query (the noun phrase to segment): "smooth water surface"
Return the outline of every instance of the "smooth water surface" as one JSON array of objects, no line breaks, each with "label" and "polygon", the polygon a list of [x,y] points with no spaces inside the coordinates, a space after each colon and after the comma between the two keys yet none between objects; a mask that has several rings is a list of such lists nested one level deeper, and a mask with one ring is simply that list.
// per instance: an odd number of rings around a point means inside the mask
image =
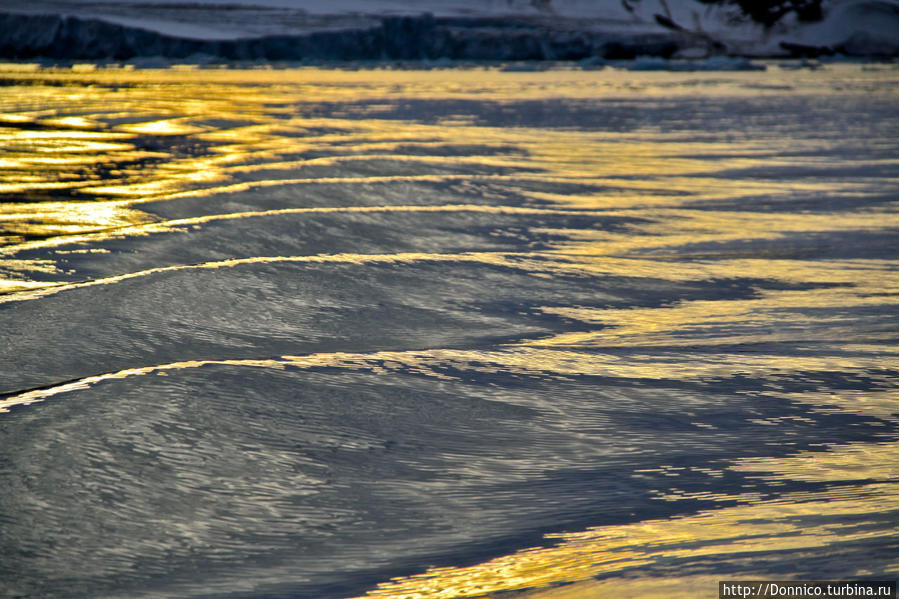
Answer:
[{"label": "smooth water surface", "polygon": [[770,64],[765,72],[686,72],[328,69],[236,70],[3,67],[0,128],[0,595],[12,597],[454,598],[529,589],[572,596],[716,597],[719,578],[894,579],[899,568],[899,260],[899,72],[894,65],[834,65],[811,71]]}]

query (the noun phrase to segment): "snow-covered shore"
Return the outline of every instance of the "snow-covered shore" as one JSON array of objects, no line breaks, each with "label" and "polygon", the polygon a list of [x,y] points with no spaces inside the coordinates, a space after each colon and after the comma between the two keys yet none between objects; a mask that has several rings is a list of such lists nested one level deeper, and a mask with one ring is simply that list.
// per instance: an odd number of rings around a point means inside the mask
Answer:
[{"label": "snow-covered shore", "polygon": [[37,0],[26,5],[0,6],[0,56],[11,60],[32,58],[118,60],[152,56],[171,58],[204,57],[215,60],[370,60],[375,59],[544,60],[627,59],[642,56],[695,59],[718,55],[759,57],[836,55],[885,57],[899,55],[899,0],[832,0],[823,4],[823,19],[805,23],[789,14],[770,27],[735,17],[734,5],[711,5],[692,0],[633,0],[624,3],[617,0],[554,0],[547,2],[516,0],[399,2],[394,0],[338,0],[326,3],[279,0],[225,2],[213,0],[100,3],[81,0]]}]

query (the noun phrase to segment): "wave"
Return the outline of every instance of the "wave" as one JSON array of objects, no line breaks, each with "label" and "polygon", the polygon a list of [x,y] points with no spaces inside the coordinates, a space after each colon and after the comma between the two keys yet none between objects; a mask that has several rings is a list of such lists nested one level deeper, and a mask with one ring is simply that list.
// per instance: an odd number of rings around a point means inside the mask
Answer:
[{"label": "wave", "polygon": [[693,596],[726,577],[886,578],[896,569],[897,350],[896,70],[889,66],[838,64],[818,68],[715,73],[472,69],[417,70],[29,68],[0,66],[13,93],[0,96],[0,232],[0,529],[0,595],[71,597],[462,597],[504,592]]}]

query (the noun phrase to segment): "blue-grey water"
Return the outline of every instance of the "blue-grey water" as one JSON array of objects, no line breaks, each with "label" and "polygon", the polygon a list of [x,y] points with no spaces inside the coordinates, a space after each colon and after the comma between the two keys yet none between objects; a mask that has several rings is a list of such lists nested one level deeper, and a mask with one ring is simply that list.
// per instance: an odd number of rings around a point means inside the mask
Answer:
[{"label": "blue-grey water", "polygon": [[770,63],[765,71],[707,72],[455,69],[160,69],[0,66],[0,597],[456,598],[516,590],[540,597],[716,597],[719,579],[884,579],[899,573],[899,228],[899,69],[894,65],[831,64],[815,70]]}]

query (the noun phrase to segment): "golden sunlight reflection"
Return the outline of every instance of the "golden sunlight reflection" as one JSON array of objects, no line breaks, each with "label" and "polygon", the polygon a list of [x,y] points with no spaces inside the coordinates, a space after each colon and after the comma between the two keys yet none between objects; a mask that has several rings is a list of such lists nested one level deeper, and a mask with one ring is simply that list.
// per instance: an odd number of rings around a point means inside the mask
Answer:
[{"label": "golden sunlight reflection", "polygon": [[[535,296],[527,317],[566,324],[548,333],[470,348],[419,344],[410,349],[310,353],[281,347],[259,359],[217,359],[215,354],[153,358],[152,364],[9,392],[0,399],[0,413],[118,380],[218,366],[271,369],[330,369],[381,376],[410,375],[438,383],[500,373],[557,382],[604,376],[635,387],[661,381],[700,385],[751,376],[759,382],[757,397],[775,397],[815,415],[851,415],[895,424],[899,418],[893,373],[899,357],[894,330],[884,321],[899,305],[899,274],[895,259],[867,248],[899,227],[896,198],[883,197],[885,187],[899,185],[899,158],[856,158],[834,139],[796,136],[789,128],[774,135],[694,134],[647,125],[610,123],[606,131],[583,130],[575,125],[548,128],[514,120],[502,126],[455,107],[435,116],[395,107],[402,100],[477,100],[518,117],[518,101],[563,99],[598,107],[686,98],[770,97],[783,85],[810,98],[837,89],[853,98],[894,74],[847,65],[830,65],[824,72],[690,73],[632,73],[612,69],[501,73],[491,69],[429,70],[135,70],[78,65],[70,69],[0,64],[7,85],[0,109],[0,305],[29,302],[86,288],[121,289],[126,283],[215,271],[242,274],[261,265],[282,264],[297,269],[339,264],[347,272],[385,264],[411,279],[433,265],[503,273],[527,281],[589,281],[614,298],[616,280],[687,291],[670,299],[611,304]],[[705,500],[721,506],[666,519],[657,518],[546,536],[545,544],[465,567],[435,568],[380,583],[363,596],[397,599],[449,599],[520,590],[523,597],[717,597],[717,587],[700,566],[709,555],[740,555],[743,564],[768,555],[882,538],[894,533],[882,521],[899,517],[899,451],[891,436],[835,443],[782,456],[737,458],[720,470],[776,484],[801,480],[815,488],[774,495],[662,489],[655,501]],[[283,249],[278,243],[317,231],[343,242],[376,215],[450,224],[423,247],[381,246]],[[812,376],[866,375],[865,389],[785,389],[781,379]],[[214,249],[150,261],[172,245],[168,238],[202,229]],[[260,236],[259,246],[229,245],[222,231],[242,224]],[[266,230],[267,218],[289,216],[299,224],[285,232]],[[648,579],[652,567],[682,565],[684,574]],[[121,240],[138,240],[154,251],[135,250],[121,259]],[[87,275],[68,264],[88,255],[98,266]],[[442,234],[481,244],[440,246]],[[482,235],[467,225],[477,216],[491,229]],[[899,87],[887,85],[875,92],[895,101]],[[690,296],[705,283],[727,292]],[[778,427],[784,421],[760,416],[751,423]],[[854,239],[853,253],[838,253],[842,239]],[[858,173],[842,177],[822,176],[823,169]],[[345,231],[328,224],[338,216],[350,222]],[[343,112],[318,110],[321,105],[341,104]],[[751,564],[733,578],[753,575]]]},{"label": "golden sunlight reflection", "polygon": [[23,237],[32,236],[50,236],[62,234],[81,234],[108,229],[130,226],[154,220],[149,215],[120,202],[42,202],[25,204],[17,203],[0,203],[0,218],[4,233]]},{"label": "golden sunlight reflection", "polygon": [[[693,566],[709,555],[738,554],[744,559],[754,553],[799,550],[825,546],[837,542],[850,542],[891,536],[891,532],[882,529],[866,530],[865,525],[877,521],[873,514],[887,515],[896,512],[899,504],[899,483],[873,483],[854,488],[848,493],[834,492],[787,494],[776,500],[701,512],[696,515],[615,526],[596,527],[583,532],[549,535],[552,546],[529,549],[465,568],[433,568],[422,574],[383,583],[364,596],[397,599],[445,599],[485,596],[489,593],[544,587],[555,584],[589,580],[597,575],[614,573],[674,560]],[[717,584],[710,580],[707,587],[689,589],[688,597],[717,597]],[[604,594],[593,595],[600,587],[577,588],[580,597],[608,596]],[[618,584],[626,590],[629,581],[617,579],[606,587],[614,593]],[[839,523],[846,515],[858,518],[851,525]],[[752,577],[749,570],[740,573],[739,578]]]},{"label": "golden sunlight reflection", "polygon": [[[302,177],[303,170],[341,164],[351,168],[373,161],[432,163],[439,171],[452,164],[490,166],[508,186],[535,178],[560,182],[571,181],[612,187],[609,193],[588,196],[527,192],[534,201],[555,203],[578,209],[625,210],[653,206],[676,208],[685,204],[751,195],[841,190],[831,181],[779,182],[731,175],[726,178],[708,176],[712,163],[715,171],[738,171],[773,162],[766,139],[700,141],[671,132],[633,131],[618,133],[479,126],[468,119],[443,120],[437,125],[379,118],[377,102],[351,120],[298,114],[290,106],[349,98],[358,101],[396,95],[425,99],[448,98],[499,101],[563,97],[617,100],[638,94],[684,92],[676,83],[677,73],[645,73],[643,86],[635,90],[631,75],[613,70],[498,74],[488,70],[446,71],[380,71],[375,78],[364,72],[306,69],[275,71],[134,71],[123,69],[34,70],[11,66],[8,74],[27,94],[7,94],[0,102],[0,121],[20,126],[0,128],[0,141],[7,150],[0,171],[0,193],[22,196],[67,190],[106,199],[146,202],[181,198],[188,194],[234,193],[255,187],[323,182],[321,171]],[[867,214],[829,223],[826,216],[770,214],[716,214],[674,210],[657,213],[645,232],[653,235],[673,221],[679,226],[659,238],[659,247],[686,242],[719,241],[749,233],[770,237],[787,231],[895,225],[895,213]],[[460,140],[487,148],[514,146],[518,151],[439,158],[412,155],[402,150],[404,143],[453,144]],[[695,73],[703,93],[739,94],[760,75],[748,73],[735,80]],[[571,231],[572,246],[586,252],[599,241],[607,255],[629,249],[633,235],[593,242],[582,238],[586,231]],[[35,217],[33,234],[45,236],[77,234],[93,226],[87,213],[85,227],[58,228]],[[817,79],[802,73],[788,75],[792,84],[821,85]],[[779,158],[776,166],[808,165],[807,158]],[[862,182],[845,182],[845,193],[866,194]],[[884,74],[846,72],[841,77],[876,80]],[[175,137],[191,141],[167,146],[152,140]],[[435,173],[417,180],[438,180],[455,175]],[[389,180],[370,176],[356,179],[360,183]],[[810,141],[794,140],[797,150]]]},{"label": "golden sunlight reflection", "polygon": [[[893,444],[860,444],[832,447],[826,452],[807,452],[793,457],[741,459],[730,468],[776,479],[815,481],[868,480],[863,486],[812,493],[788,493],[778,499],[701,512],[693,516],[593,528],[583,532],[547,535],[554,545],[526,550],[467,568],[432,568],[423,574],[384,583],[364,596],[409,599],[475,597],[498,591],[543,587],[565,582],[584,581],[598,575],[622,571],[666,560],[684,560],[690,565],[705,555],[738,554],[745,560],[749,554],[801,549],[890,535],[882,529],[866,530],[864,516],[886,518],[899,512],[899,457]],[[676,589],[675,597],[717,597],[716,578],[687,576],[683,579],[648,579],[620,578],[577,585],[569,589],[530,594],[535,597],[583,597],[618,596],[632,586]],[[863,518],[848,524],[840,524],[841,517],[851,515]],[[735,577],[752,577],[751,569]],[[689,585],[690,581],[704,583],[699,587]],[[641,591],[638,596],[655,596]]]},{"label": "golden sunlight reflection", "polygon": [[164,119],[164,120],[145,122],[127,125],[122,125],[117,127],[118,130],[130,133],[153,135],[186,135],[200,133],[206,130],[205,128],[191,125],[186,123],[186,119]]},{"label": "golden sunlight reflection", "polygon": [[[858,278],[851,281],[853,286],[793,291],[760,291],[757,298],[745,300],[698,300],[660,308],[603,309],[588,308],[546,307],[544,312],[608,327],[597,331],[567,333],[531,343],[537,346],[573,346],[595,347],[664,345],[669,346],[689,346],[701,341],[704,345],[752,342],[828,340],[877,337],[876,330],[859,328],[859,323],[839,311],[822,313],[823,309],[837,309],[848,305],[885,307],[899,304],[899,295],[876,295],[869,292],[884,289],[896,289],[899,285],[895,271],[872,272],[856,271]],[[737,267],[729,270],[731,276],[743,274]]]}]

